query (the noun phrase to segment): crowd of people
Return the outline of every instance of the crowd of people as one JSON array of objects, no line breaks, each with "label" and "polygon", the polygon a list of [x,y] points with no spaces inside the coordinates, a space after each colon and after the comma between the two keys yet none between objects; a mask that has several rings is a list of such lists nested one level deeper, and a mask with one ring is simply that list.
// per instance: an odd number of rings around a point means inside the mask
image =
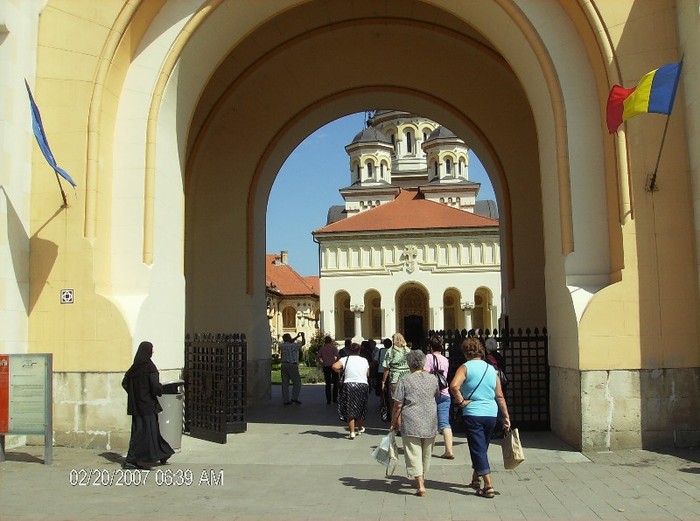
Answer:
[{"label": "crowd of people", "polygon": [[488,450],[491,439],[501,432],[510,428],[510,418],[503,392],[505,363],[494,339],[488,339],[485,346],[480,339],[471,337],[464,340],[461,347],[464,360],[455,371],[448,386],[439,384],[438,372],[447,378],[451,363],[443,354],[443,343],[439,336],[431,336],[428,340],[428,355],[420,349],[412,349],[400,332],[378,343],[371,339],[358,344],[347,340],[340,351],[331,338],[327,336],[317,355],[317,364],[323,368],[327,404],[337,403],[339,419],[347,425],[350,441],[364,432],[369,397],[373,389],[381,404],[382,419],[390,422],[390,429],[402,438],[404,457],[408,476],[416,481],[416,496],[426,495],[425,480],[438,434],[442,435],[444,450],[438,457],[445,459],[454,459],[452,424],[455,407],[465,430],[472,467],[471,485],[478,497],[493,498],[496,494],[491,477]]},{"label": "crowd of people", "polygon": [[[428,356],[420,349],[412,349],[400,332],[395,334],[379,343],[372,340],[355,343],[347,339],[340,350],[331,337],[327,335],[316,356],[316,362],[324,371],[326,404],[337,404],[339,419],[347,425],[350,441],[364,433],[369,399],[372,389],[380,400],[383,420],[390,422],[390,430],[402,438],[404,457],[408,476],[416,481],[416,496],[426,495],[425,476],[429,469],[437,435],[442,434],[445,449],[439,458],[454,459],[451,418],[453,407],[457,406],[465,429],[472,468],[470,485],[480,497],[493,498],[496,494],[493,484],[488,456],[489,443],[497,429],[510,429],[510,418],[503,392],[505,377],[505,362],[494,339],[488,339],[485,346],[479,338],[469,337],[461,345],[464,362],[459,365],[447,385],[450,362],[443,354],[443,342],[438,336],[428,338]],[[131,438],[124,468],[142,468],[143,462],[157,461],[164,465],[174,452],[159,433],[158,414],[162,409],[157,398],[163,393],[156,366],[152,363],[153,345],[149,342],[142,342],[122,383],[127,395],[127,413],[132,416]],[[306,340],[302,332],[293,337],[285,333],[280,349],[283,405],[300,404],[301,381],[298,364]],[[445,378],[436,377],[441,373]]]}]

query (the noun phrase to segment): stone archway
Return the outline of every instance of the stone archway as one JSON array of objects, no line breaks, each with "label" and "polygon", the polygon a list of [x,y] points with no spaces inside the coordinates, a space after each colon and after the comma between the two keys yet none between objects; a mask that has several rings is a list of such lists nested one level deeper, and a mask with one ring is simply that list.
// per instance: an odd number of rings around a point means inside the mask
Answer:
[{"label": "stone archway", "polygon": [[[401,108],[441,122],[470,144],[492,175],[502,217],[504,292],[511,323],[548,323],[557,347],[551,351],[558,368],[578,370],[578,317],[594,293],[611,281],[611,218],[618,210],[605,204],[616,196],[591,197],[612,185],[601,137],[595,78],[605,77],[605,63],[591,62],[571,20],[556,1],[542,10],[525,8],[513,2],[460,3],[387,0],[379,14],[373,2],[359,0],[328,12],[323,2],[312,1],[243,14],[232,0],[212,3],[192,17],[173,46],[159,44],[166,54],[151,68],[135,63],[132,78],[127,78],[117,120],[128,122],[133,114],[148,114],[135,127],[118,124],[114,146],[115,170],[115,220],[138,213],[129,181],[132,136],[146,133],[146,182],[140,179],[147,208],[143,222],[127,220],[116,232],[108,268],[115,272],[110,289],[120,303],[131,306],[128,316],[133,332],[162,327],[153,315],[182,316],[183,301],[160,289],[177,269],[184,242],[185,322],[188,330],[247,329],[251,346],[248,363],[256,373],[265,374],[268,335],[264,315],[264,225],[267,196],[281,164],[298,143],[313,130],[342,115],[371,108]],[[151,47],[180,17],[174,11],[188,7],[169,2],[158,15],[133,61],[148,59]],[[385,57],[385,50],[397,41],[411,42],[411,68]],[[132,297],[130,270],[140,274],[139,285],[150,290],[143,306]],[[536,30],[543,15],[557,18],[571,30]],[[269,390],[265,379],[252,379],[251,398],[264,398]],[[470,81],[433,82],[446,70],[456,70]],[[144,92],[143,70],[152,71],[157,90]],[[184,210],[172,204],[172,194],[184,193]],[[143,250],[135,253],[132,238],[143,234]],[[229,16],[210,16],[221,8],[238,22],[231,26]],[[586,157],[586,163],[569,164],[570,157]],[[576,292],[576,306],[570,295],[583,283],[587,291]],[[587,248],[572,249],[576,240]]]},{"label": "stone archway", "polygon": [[410,283],[399,289],[396,296],[397,316],[397,331],[402,332],[406,341],[412,343],[413,347],[421,346],[430,327],[429,319],[428,296],[425,288],[413,283]]}]

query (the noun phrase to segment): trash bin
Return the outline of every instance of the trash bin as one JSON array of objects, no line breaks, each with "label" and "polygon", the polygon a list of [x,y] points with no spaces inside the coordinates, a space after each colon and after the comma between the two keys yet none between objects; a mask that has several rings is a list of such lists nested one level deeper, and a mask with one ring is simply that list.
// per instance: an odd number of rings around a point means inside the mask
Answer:
[{"label": "trash bin", "polygon": [[161,436],[169,443],[174,450],[179,450],[181,447],[184,399],[184,380],[175,380],[162,383],[163,393],[158,399],[163,410],[159,414],[159,428]]}]

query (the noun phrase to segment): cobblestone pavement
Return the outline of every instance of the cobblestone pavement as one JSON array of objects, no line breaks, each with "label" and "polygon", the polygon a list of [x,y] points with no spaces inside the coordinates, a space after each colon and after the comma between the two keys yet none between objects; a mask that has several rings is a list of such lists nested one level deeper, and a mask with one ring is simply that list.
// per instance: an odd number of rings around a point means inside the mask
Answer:
[{"label": "cobblestone pavement", "polygon": [[[300,405],[282,406],[278,385],[273,387],[272,402],[248,410],[248,432],[229,435],[227,445],[215,444],[183,436],[182,447],[169,464],[144,471],[121,471],[122,453],[54,447],[53,465],[43,465],[43,447],[20,447],[7,450],[7,461],[0,463],[0,521],[31,520],[217,520],[435,520],[700,520],[700,450],[661,452],[634,450],[579,454],[549,433],[521,432],[527,460],[513,471],[504,470],[499,445],[493,444],[489,451],[497,495],[493,500],[480,498],[464,485],[470,481],[467,445],[458,433],[454,461],[434,458],[426,480],[427,496],[414,497],[413,482],[406,477],[402,456],[394,476],[386,479],[383,468],[372,460],[370,454],[387,430],[379,419],[378,401],[372,395],[366,433],[350,441],[332,405],[326,405],[322,385],[303,388]],[[441,453],[441,437],[434,452]]]}]

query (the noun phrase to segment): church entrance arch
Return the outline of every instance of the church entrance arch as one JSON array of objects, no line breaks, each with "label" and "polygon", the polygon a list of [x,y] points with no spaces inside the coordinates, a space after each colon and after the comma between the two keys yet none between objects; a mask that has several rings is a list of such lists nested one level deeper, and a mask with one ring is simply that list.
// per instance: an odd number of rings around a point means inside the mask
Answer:
[{"label": "church entrance arch", "polygon": [[412,343],[413,347],[422,346],[429,328],[428,299],[427,291],[420,285],[414,283],[410,283],[398,290],[396,298],[398,311],[397,322],[398,331],[402,332],[406,341]]},{"label": "church entrance arch", "polygon": [[354,337],[354,316],[350,308],[350,295],[346,292],[342,291],[335,294],[334,305],[335,328],[336,336],[336,340],[342,340]]}]

